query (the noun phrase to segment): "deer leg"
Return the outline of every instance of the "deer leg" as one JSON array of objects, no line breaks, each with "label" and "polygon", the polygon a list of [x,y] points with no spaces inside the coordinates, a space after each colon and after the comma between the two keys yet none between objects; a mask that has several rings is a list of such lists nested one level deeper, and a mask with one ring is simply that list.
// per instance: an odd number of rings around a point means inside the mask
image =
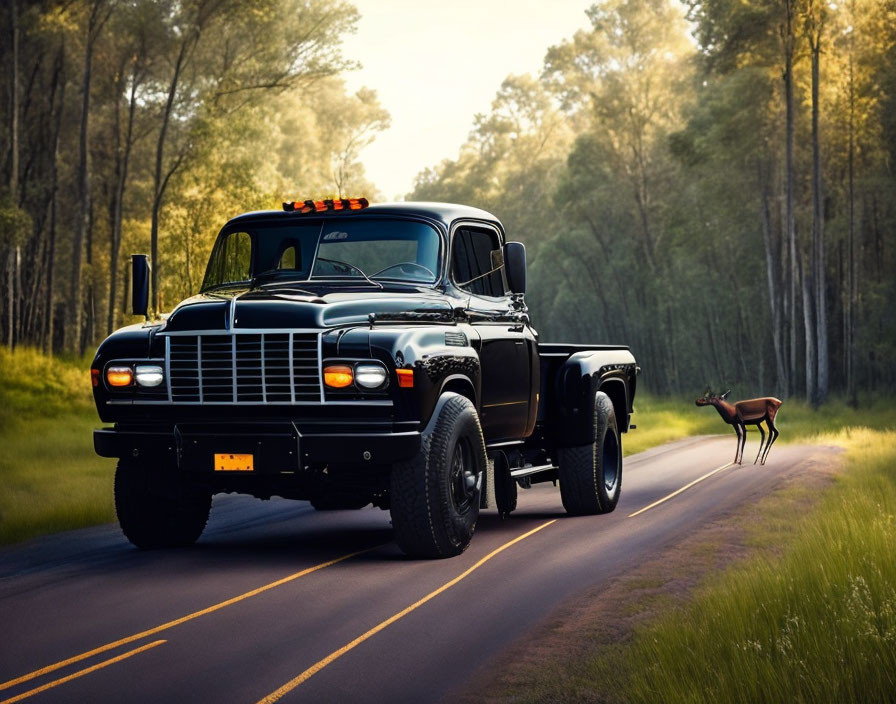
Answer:
[{"label": "deer leg", "polygon": [[758,430],[760,434],[761,438],[759,450],[753,464],[755,465],[759,460],[761,453],[762,455],[763,448],[765,441],[765,432],[762,425],[760,421],[757,425]]},{"label": "deer leg", "polygon": [[746,437],[746,430],[744,425],[736,422],[734,424],[737,437],[737,444],[735,456],[733,464],[742,464],[742,452]]},{"label": "deer leg", "polygon": [[767,422],[769,427],[770,435],[768,443],[766,445],[764,453],[761,462],[762,466],[765,464],[771,447],[779,435],[779,432],[776,427],[773,419],[769,418]]}]

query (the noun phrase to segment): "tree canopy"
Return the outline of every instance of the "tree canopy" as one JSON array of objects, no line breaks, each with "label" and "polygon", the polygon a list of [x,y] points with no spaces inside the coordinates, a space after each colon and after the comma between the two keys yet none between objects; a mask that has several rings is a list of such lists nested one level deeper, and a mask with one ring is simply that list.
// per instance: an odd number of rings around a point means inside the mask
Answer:
[{"label": "tree canopy", "polygon": [[[896,384],[896,324],[888,302],[896,293],[896,179],[893,170],[896,87],[896,5],[890,0],[852,0],[844,5],[820,4],[815,0],[693,0],[685,7],[668,0],[605,0],[587,10],[591,26],[548,50],[539,76],[513,76],[501,87],[489,114],[478,116],[459,157],[422,172],[410,197],[443,200],[463,199],[493,210],[506,223],[509,237],[529,244],[531,279],[527,300],[544,340],[630,343],[643,367],[643,383],[656,392],[699,391],[707,384],[734,386],[740,394],[804,394],[818,404],[834,389],[856,400],[859,390],[891,392]],[[532,144],[540,145],[535,162],[519,158]]]},{"label": "tree canopy", "polygon": [[48,349],[80,353],[121,323],[125,283],[123,253],[152,252],[156,306],[160,311],[196,290],[222,214],[269,207],[283,199],[376,192],[365,176],[358,152],[390,121],[373,91],[347,92],[342,75],[356,64],[340,50],[343,37],[355,29],[357,9],[342,0],[74,0],[43,2],[10,0],[0,17],[3,92],[10,98],[0,106],[5,126],[0,141],[4,179],[0,187],[0,262],[3,266],[3,336],[5,344],[37,343]]}]

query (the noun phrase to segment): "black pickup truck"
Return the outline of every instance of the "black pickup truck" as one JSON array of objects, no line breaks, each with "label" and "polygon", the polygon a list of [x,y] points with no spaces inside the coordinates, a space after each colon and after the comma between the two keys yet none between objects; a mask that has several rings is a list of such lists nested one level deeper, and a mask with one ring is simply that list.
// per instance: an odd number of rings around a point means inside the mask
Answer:
[{"label": "black pickup truck", "polygon": [[516,507],[517,488],[559,479],[563,507],[573,515],[609,513],[617,506],[622,480],[621,434],[629,430],[638,368],[628,347],[540,344],[525,307],[526,256],[523,244],[505,241],[504,227],[492,214],[470,207],[438,203],[400,203],[369,206],[365,198],[285,203],[282,211],[253,212],[233,218],[220,230],[200,292],[161,317],[148,310],[148,261],[142,254],[132,257],[132,309],[148,321],[118,330],[101,344],[90,369],[99,418],[112,426],[94,431],[96,453],[119,459],[115,477],[115,504],[123,533],[139,548],[168,547],[195,543],[205,527],[214,493],[231,492],[309,500],[317,510],[359,509],[370,504],[390,510],[397,543],[409,556],[444,557],[460,554],[471,541],[480,508],[494,505],[505,516]]}]

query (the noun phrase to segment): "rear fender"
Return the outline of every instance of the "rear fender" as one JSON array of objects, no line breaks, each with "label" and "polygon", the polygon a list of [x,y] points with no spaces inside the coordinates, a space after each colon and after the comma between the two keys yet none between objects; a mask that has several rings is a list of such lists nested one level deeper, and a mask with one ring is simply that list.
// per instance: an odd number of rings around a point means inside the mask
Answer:
[{"label": "rear fender", "polygon": [[571,355],[557,371],[554,383],[555,402],[552,416],[549,421],[555,443],[559,446],[580,446],[594,442],[593,398],[597,391],[605,392],[613,403],[620,431],[624,432],[627,428],[628,411],[626,379],[598,353],[583,351]]}]

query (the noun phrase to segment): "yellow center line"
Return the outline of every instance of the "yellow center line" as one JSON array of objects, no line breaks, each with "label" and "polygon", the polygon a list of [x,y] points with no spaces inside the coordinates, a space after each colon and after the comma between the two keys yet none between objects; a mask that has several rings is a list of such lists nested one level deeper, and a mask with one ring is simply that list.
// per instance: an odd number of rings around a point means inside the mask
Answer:
[{"label": "yellow center line", "polygon": [[723,470],[733,466],[732,461],[711,471],[670,494],[639,510],[629,515],[629,518],[634,517],[669,500],[679,494],[698,483]]},{"label": "yellow center line", "polygon": [[406,608],[387,619],[324,658],[261,700],[257,704],[272,704],[291,691],[309,679],[318,672],[362,643],[461,581],[494,557],[513,545],[529,537],[557,521],[553,519],[514,539],[502,545],[481,559],[461,574]]},{"label": "yellow center line", "polygon": [[166,623],[107,644],[0,684],[0,691],[6,689],[99,654],[158,633],[219,610],[293,581],[312,573],[381,547],[379,545],[367,549],[351,553],[305,569],[268,584]]},{"label": "yellow center line", "polygon": [[11,704],[70,681],[128,658],[167,642],[166,640],[158,640],[114,657],[56,680],[50,682],[15,696],[2,701],[0,704]]}]

